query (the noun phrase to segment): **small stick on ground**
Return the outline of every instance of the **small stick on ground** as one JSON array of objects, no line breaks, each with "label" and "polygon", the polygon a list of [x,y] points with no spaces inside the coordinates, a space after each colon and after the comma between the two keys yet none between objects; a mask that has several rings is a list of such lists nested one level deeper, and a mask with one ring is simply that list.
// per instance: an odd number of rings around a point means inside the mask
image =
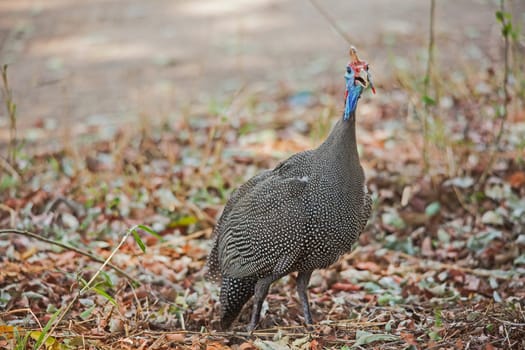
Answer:
[{"label": "small stick on ground", "polygon": [[64,203],[69,209],[71,209],[76,216],[81,216],[85,215],[85,210],[83,206],[76,202],[67,198],[60,196],[49,202],[44,211],[46,213],[48,213],[56,210],[60,204]]}]

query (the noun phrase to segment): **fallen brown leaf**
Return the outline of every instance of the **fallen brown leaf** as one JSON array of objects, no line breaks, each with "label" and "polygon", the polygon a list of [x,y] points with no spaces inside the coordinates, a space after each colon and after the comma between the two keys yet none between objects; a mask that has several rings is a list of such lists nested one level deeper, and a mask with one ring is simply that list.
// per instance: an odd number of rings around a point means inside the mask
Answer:
[{"label": "fallen brown leaf", "polygon": [[401,339],[403,339],[407,344],[412,345],[417,345],[417,343],[413,334],[404,332],[401,332],[400,335]]},{"label": "fallen brown leaf", "polygon": [[525,172],[521,171],[517,171],[513,173],[506,179],[513,188],[518,188],[525,187]]},{"label": "fallen brown leaf", "polygon": [[383,269],[377,264],[373,262],[369,261],[360,261],[362,262],[357,262],[355,265],[356,268],[362,270],[366,270],[370,271],[374,273],[378,273],[382,271]]},{"label": "fallen brown leaf", "polygon": [[238,349],[241,350],[255,350],[256,348],[252,343],[248,342],[243,342],[245,343],[240,344]]},{"label": "fallen brown leaf", "polygon": [[183,343],[185,340],[185,335],[181,333],[170,333],[165,335],[167,340],[171,342],[179,343]]},{"label": "fallen brown leaf", "polygon": [[362,289],[362,287],[358,285],[355,285],[350,283],[336,282],[331,287],[331,289],[338,291],[357,291]]}]

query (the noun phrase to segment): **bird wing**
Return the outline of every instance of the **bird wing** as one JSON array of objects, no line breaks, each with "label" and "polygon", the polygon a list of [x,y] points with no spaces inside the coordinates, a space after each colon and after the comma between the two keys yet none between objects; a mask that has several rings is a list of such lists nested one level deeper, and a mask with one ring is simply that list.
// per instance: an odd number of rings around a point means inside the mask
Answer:
[{"label": "bird wing", "polygon": [[304,228],[307,220],[306,207],[306,194],[309,182],[308,172],[310,152],[304,152],[295,155],[280,164],[273,170],[265,175],[228,208],[227,216],[223,219],[220,225],[221,234],[217,241],[217,251],[222,275],[240,278],[257,275],[288,273],[287,269],[295,262],[301,251]]},{"label": "bird wing", "polygon": [[253,188],[266,179],[271,176],[272,170],[266,170],[256,175],[249,180],[233,192],[230,198],[226,204],[222,214],[215,228],[216,235],[220,235],[222,230],[221,229],[224,223],[227,219],[232,209],[236,206],[238,202],[244,198],[246,194],[250,192]]},{"label": "bird wing", "polygon": [[215,241],[207,261],[207,269],[208,267],[207,275],[213,280],[217,280],[221,275],[218,251],[218,246],[219,238],[223,235],[225,223],[228,222],[229,215],[232,209],[236,207],[237,203],[259,183],[271,175],[272,170],[266,170],[256,175],[233,192],[224,209],[215,227],[214,231]]}]

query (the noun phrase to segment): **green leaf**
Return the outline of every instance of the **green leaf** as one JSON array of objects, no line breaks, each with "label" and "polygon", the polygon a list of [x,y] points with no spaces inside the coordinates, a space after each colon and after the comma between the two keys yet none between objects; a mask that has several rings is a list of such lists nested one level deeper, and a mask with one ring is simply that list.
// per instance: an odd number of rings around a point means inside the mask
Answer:
[{"label": "green leaf", "polygon": [[463,189],[468,188],[473,186],[475,182],[473,178],[468,176],[466,177],[456,177],[445,181],[444,185],[447,186],[452,185]]},{"label": "green leaf", "polygon": [[96,306],[97,305],[92,305],[92,306],[85,310],[81,313],[80,312],[80,317],[84,320],[88,319],[92,313]]},{"label": "green leaf", "polygon": [[189,226],[198,222],[198,219],[194,216],[184,216],[180,218],[169,224],[173,227],[178,227],[182,226],[184,226],[182,227]]},{"label": "green leaf", "polygon": [[499,10],[495,13],[497,21],[501,23],[502,23],[506,21],[507,20],[511,20],[512,18],[512,17],[511,13],[507,12],[504,12]]},{"label": "green leaf", "polygon": [[110,209],[117,209],[120,203],[120,199],[119,197],[115,197],[109,202],[108,207]]},{"label": "green leaf", "polygon": [[429,332],[428,334],[430,338],[431,339],[435,341],[441,340],[441,337],[438,332],[434,331]]},{"label": "green leaf", "polygon": [[[36,349],[37,349],[41,346],[46,336],[54,322],[63,309],[61,308],[54,313],[53,314],[46,324],[41,332],[39,331],[35,331],[31,332],[31,338],[36,339],[36,343],[34,347]],[[52,344],[56,341],[53,337],[48,337],[46,341],[46,346]]]},{"label": "green leaf", "polygon": [[497,10],[495,14],[497,21],[498,19],[498,22],[502,23],[504,20],[504,16],[502,11],[498,10],[498,12]]},{"label": "green leaf", "polygon": [[377,300],[378,304],[382,306],[389,305],[394,305],[403,302],[403,298],[400,296],[395,296],[389,293],[387,293],[379,295]]},{"label": "green leaf", "polygon": [[499,225],[503,225],[504,223],[504,219],[500,213],[496,211],[490,210],[484,213],[481,218],[481,222],[485,224],[494,225],[498,226]]},{"label": "green leaf", "polygon": [[102,270],[99,276],[101,276],[103,280],[104,281],[100,283],[97,285],[103,284],[105,287],[112,288],[114,287],[113,280],[112,282],[111,278],[107,272],[103,271]]},{"label": "green leaf", "polygon": [[436,201],[431,203],[425,208],[425,214],[430,217],[434,216],[439,213],[441,207],[439,202]]},{"label": "green leaf", "polygon": [[436,104],[436,101],[432,98],[426,95],[422,97],[422,101],[425,105],[430,106],[432,106]]},{"label": "green leaf", "polygon": [[493,298],[496,303],[501,303],[502,301],[502,299],[499,293],[495,290],[493,292]]},{"label": "green leaf", "polygon": [[439,228],[437,232],[437,236],[439,241],[446,244],[450,243],[450,236],[444,229],[440,228]]},{"label": "green leaf", "polygon": [[383,289],[381,286],[374,282],[368,281],[369,282],[360,283],[366,291],[373,293],[379,293],[383,291]]},{"label": "green leaf", "polygon": [[17,178],[11,176],[6,174],[3,174],[0,178],[0,191],[2,191],[7,189],[12,188],[16,186],[18,182]]},{"label": "green leaf", "polygon": [[382,222],[395,228],[400,229],[404,229],[406,225],[405,223],[398,213],[395,209],[384,212],[381,216],[381,218]]},{"label": "green leaf", "polygon": [[25,350],[29,347],[27,345],[29,337],[31,336],[31,332],[26,332],[21,334],[18,330],[18,328],[14,328],[15,344],[15,350]]},{"label": "green leaf", "polygon": [[353,344],[352,348],[359,346],[368,344],[379,341],[395,341],[399,340],[399,337],[389,334],[376,334],[365,331],[358,330],[356,334],[356,342]]},{"label": "green leaf", "polygon": [[510,35],[508,34],[511,34],[513,30],[512,23],[510,23],[510,22],[503,26],[502,31],[503,36],[506,37]]},{"label": "green leaf", "polygon": [[155,237],[162,240],[163,239],[162,236],[161,236],[151,228],[149,226],[143,225],[137,225],[137,227],[141,229]]},{"label": "green leaf", "polygon": [[513,263],[515,264],[513,265],[521,265],[519,264],[525,265],[525,254],[523,254],[521,255],[515,259]]},{"label": "green leaf", "polygon": [[55,312],[57,311],[57,307],[53,304],[48,304],[46,308],[46,312],[49,313]]},{"label": "green leaf", "polygon": [[490,244],[493,240],[502,238],[502,232],[495,230],[490,230],[486,231],[482,231],[470,237],[467,242],[467,248],[474,251],[478,251],[483,249]]},{"label": "green leaf", "polygon": [[144,254],[146,251],[146,247],[142,240],[141,239],[136,229],[133,229],[131,232],[133,236],[133,237],[140,248],[143,252]]},{"label": "green leaf", "polygon": [[95,292],[103,297],[115,306],[118,306],[114,298],[110,296],[107,292],[102,289],[98,287],[92,287],[91,289],[95,291]]},{"label": "green leaf", "polygon": [[16,115],[16,111],[17,107],[15,103],[11,102],[10,102],[8,107],[10,116],[12,116]]},{"label": "green leaf", "polygon": [[434,311],[435,321],[435,326],[439,328],[442,327],[443,324],[442,317],[441,309],[440,308],[436,308]]}]

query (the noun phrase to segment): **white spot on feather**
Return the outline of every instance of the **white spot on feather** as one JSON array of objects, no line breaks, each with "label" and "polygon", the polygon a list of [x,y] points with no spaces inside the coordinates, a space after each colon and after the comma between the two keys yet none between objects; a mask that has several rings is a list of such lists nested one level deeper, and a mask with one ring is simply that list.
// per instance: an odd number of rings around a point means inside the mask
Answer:
[{"label": "white spot on feather", "polygon": [[298,177],[297,179],[302,182],[306,182],[305,183],[309,181],[309,177],[305,175],[305,176],[300,177],[300,178]]}]

